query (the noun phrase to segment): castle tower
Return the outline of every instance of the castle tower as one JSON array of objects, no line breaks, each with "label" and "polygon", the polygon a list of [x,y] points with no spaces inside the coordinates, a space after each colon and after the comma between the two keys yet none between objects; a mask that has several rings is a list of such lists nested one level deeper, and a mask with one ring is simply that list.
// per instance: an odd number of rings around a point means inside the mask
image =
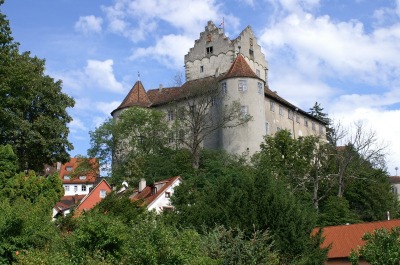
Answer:
[{"label": "castle tower", "polygon": [[261,50],[261,46],[258,43],[250,26],[245,28],[236,39],[230,40],[219,27],[218,29],[213,22],[209,21],[204,31],[200,33],[200,38],[196,40],[194,45],[185,56],[185,71],[186,81],[188,81],[212,76],[217,77],[227,72],[235,59],[238,52],[240,52],[247,62],[249,66],[258,77],[267,82],[268,68],[267,62],[264,55]]},{"label": "castle tower", "polygon": [[236,154],[247,153],[252,154],[259,150],[260,143],[263,141],[263,137],[266,133],[265,126],[266,117],[265,116],[265,105],[264,88],[265,84],[264,80],[257,75],[251,68],[242,54],[238,54],[236,58],[228,71],[220,81],[222,89],[226,90],[226,96],[223,103],[225,105],[230,105],[234,101],[239,101],[241,105],[242,116],[251,116],[252,118],[247,124],[233,128],[226,128],[222,130],[222,148],[230,153],[238,153]]}]

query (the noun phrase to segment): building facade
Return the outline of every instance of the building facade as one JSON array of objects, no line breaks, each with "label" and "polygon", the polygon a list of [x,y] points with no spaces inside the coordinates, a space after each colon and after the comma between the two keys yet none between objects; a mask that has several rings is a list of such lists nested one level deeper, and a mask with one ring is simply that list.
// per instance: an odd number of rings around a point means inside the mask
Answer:
[{"label": "building facade", "polygon": [[[167,120],[172,123],[178,111],[188,100],[188,92],[195,90],[200,85],[208,80],[213,80],[223,96],[216,104],[210,104],[210,116],[218,116],[224,106],[229,106],[235,102],[240,102],[242,115],[251,115],[251,120],[245,124],[235,127],[217,130],[208,136],[203,143],[204,148],[222,149],[235,154],[247,153],[251,155],[258,151],[265,135],[274,135],[277,131],[285,129],[290,131],[295,139],[302,136],[314,135],[326,140],[326,124],[307,113],[279,96],[277,92],[270,90],[268,83],[268,64],[252,30],[249,26],[244,29],[238,37],[232,40],[225,35],[222,29],[216,27],[211,20],[200,34],[200,38],[196,40],[194,45],[185,56],[184,61],[186,82],[180,86],[175,87],[151,89],[146,91],[141,81],[137,81],[118,108],[111,113],[116,120],[123,109],[135,106],[158,109],[165,112]],[[194,102],[190,107],[196,107]]]}]

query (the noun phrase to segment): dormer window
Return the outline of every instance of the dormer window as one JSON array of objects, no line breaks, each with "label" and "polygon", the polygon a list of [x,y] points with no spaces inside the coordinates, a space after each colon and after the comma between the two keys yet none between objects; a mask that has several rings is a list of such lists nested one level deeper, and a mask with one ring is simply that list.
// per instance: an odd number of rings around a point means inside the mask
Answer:
[{"label": "dormer window", "polygon": [[213,54],[213,46],[209,46],[211,47],[206,47],[206,54]]},{"label": "dormer window", "polygon": [[73,169],[73,167],[71,166],[67,166],[66,169],[66,171],[72,171]]},{"label": "dormer window", "polygon": [[78,177],[80,178],[78,179],[82,180],[86,180],[86,176],[83,175]]},{"label": "dormer window", "polygon": [[70,180],[70,176],[68,175],[66,175],[62,178],[65,180]]}]

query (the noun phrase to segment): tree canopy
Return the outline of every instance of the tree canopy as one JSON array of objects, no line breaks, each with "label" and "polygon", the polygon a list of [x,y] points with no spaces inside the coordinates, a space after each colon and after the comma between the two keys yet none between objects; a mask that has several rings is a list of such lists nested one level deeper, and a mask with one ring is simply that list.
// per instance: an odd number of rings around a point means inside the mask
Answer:
[{"label": "tree canopy", "polygon": [[20,53],[18,44],[12,39],[12,33],[5,15],[0,12],[0,145],[10,144],[18,158],[18,166],[20,170],[27,169],[38,171],[42,170],[45,163],[53,163],[57,161],[66,162],[69,158],[68,151],[72,150],[73,146],[68,140],[69,129],[67,125],[72,119],[66,109],[74,106],[74,100],[62,91],[62,84],[60,80],[56,81],[45,73],[45,60],[33,56],[28,52]]}]

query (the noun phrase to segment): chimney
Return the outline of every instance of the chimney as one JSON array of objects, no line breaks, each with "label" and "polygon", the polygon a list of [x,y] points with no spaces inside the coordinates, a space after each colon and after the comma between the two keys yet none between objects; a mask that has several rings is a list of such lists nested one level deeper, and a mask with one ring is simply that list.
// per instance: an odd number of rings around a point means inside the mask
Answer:
[{"label": "chimney", "polygon": [[142,177],[139,183],[139,187],[138,192],[141,192],[146,186],[146,180],[143,178]]},{"label": "chimney", "polygon": [[56,165],[57,172],[58,171],[60,171],[61,167],[61,162],[57,162]]}]

